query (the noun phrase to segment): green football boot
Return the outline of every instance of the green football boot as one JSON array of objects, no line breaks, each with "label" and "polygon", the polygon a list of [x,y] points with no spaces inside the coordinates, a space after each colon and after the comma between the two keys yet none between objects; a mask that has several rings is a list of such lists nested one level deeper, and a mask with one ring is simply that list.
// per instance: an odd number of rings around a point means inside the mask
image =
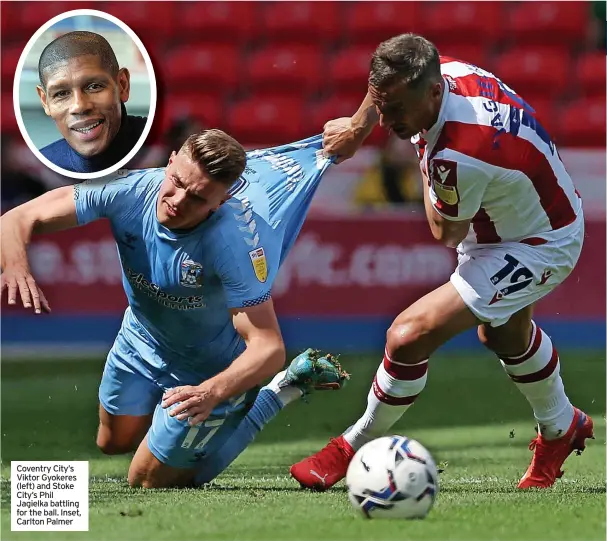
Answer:
[{"label": "green football boot", "polygon": [[330,354],[322,355],[320,351],[309,348],[294,358],[291,362],[287,369],[283,380],[279,383],[279,387],[290,385],[298,387],[304,394],[308,394],[313,390],[338,390],[342,388],[350,377],[342,368],[336,357]]}]

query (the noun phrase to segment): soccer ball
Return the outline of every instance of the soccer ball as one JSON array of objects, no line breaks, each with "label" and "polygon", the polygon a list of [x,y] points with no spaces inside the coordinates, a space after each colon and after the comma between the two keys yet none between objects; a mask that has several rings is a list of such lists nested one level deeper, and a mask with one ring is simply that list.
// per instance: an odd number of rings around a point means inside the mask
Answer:
[{"label": "soccer ball", "polygon": [[437,468],[432,457],[426,448],[416,441],[402,436],[389,436],[372,440],[359,449],[353,458],[347,470],[346,481],[350,501],[366,518],[424,518],[432,507],[439,489]]}]

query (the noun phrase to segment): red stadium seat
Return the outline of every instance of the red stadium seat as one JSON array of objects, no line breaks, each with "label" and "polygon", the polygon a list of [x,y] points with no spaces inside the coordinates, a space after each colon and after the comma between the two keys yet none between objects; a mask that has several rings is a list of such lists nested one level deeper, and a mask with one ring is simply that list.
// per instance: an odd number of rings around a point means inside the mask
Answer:
[{"label": "red stadium seat", "polygon": [[[310,125],[311,133],[321,133],[324,125],[327,121],[341,117],[347,117],[351,116],[356,112],[365,96],[366,89],[363,87],[358,93],[348,93],[335,95],[323,101],[317,103],[308,108],[308,113],[310,120]],[[380,146],[384,144],[388,137],[388,132],[378,127],[377,127],[365,141],[365,145]]]},{"label": "red stadium seat", "polygon": [[373,53],[373,47],[367,46],[361,46],[343,49],[333,56],[329,63],[330,67],[329,74],[332,80],[332,87],[336,90],[352,92],[358,91],[362,92],[366,92],[371,57]]},{"label": "red stadium seat", "polygon": [[605,101],[601,98],[589,100],[582,98],[565,109],[559,119],[558,143],[560,147],[566,146],[589,147],[599,147],[604,148],[606,137],[606,127],[605,122],[606,110]]},{"label": "red stadium seat", "polygon": [[314,134],[309,130],[304,108],[304,100],[293,96],[276,97],[268,100],[265,95],[260,95],[236,103],[228,111],[228,131],[244,145],[271,146],[295,141]]},{"label": "red stadium seat", "polygon": [[164,38],[167,39],[171,37],[175,34],[179,27],[175,18],[175,8],[173,2],[162,1],[160,2],[108,2],[103,5],[102,10],[116,17],[128,25],[140,38],[146,46],[151,46]]},{"label": "red stadium seat", "polygon": [[336,94],[325,100],[316,103],[309,108],[310,126],[313,131],[320,133],[323,129],[324,124],[329,120],[341,117],[347,117],[351,116],[356,112],[365,96],[366,90],[363,86],[358,93],[346,94]]},{"label": "red stadium seat", "polygon": [[321,51],[315,46],[294,45],[275,46],[271,43],[269,46],[253,54],[248,58],[246,71],[250,87],[254,92],[277,91],[284,92],[288,90],[306,93],[316,91],[321,83],[321,75],[323,71]]},{"label": "red stadium seat", "polygon": [[553,97],[557,97],[570,87],[569,67],[570,57],[549,49],[531,49],[522,47],[508,50],[496,60],[495,69],[495,74],[524,98],[530,94],[547,94]]},{"label": "red stadium seat", "polygon": [[179,27],[183,33],[180,39],[191,41],[211,41],[228,43],[245,43],[256,37],[258,32],[258,14],[260,7],[256,2],[228,2],[215,1],[211,2],[197,2],[173,3],[173,10],[179,10]]},{"label": "red stadium seat", "polygon": [[224,103],[220,96],[214,95],[196,93],[169,95],[163,102],[160,118],[160,122],[164,129],[168,128],[173,122],[184,119],[191,119],[198,122],[202,128],[208,128],[221,127],[224,116]]},{"label": "red stadium seat", "polygon": [[[27,42],[35,31],[45,23],[54,17],[68,11],[87,8],[100,9],[100,3],[96,2],[76,1],[77,2],[63,1],[54,2],[38,1],[33,1],[29,2],[15,2],[11,8],[12,25],[16,34],[19,29],[18,35],[22,38],[19,41],[23,40],[23,46]],[[2,10],[6,9],[7,2],[2,2]],[[2,18],[7,15],[3,11]]]},{"label": "red stadium seat", "polygon": [[314,40],[322,39],[328,42],[334,41],[340,37],[335,30],[341,28],[339,18],[339,7],[338,2],[334,1],[325,2],[295,1],[293,2],[270,2],[262,4],[261,27],[263,33],[271,42],[309,43]]},{"label": "red stadium seat", "polygon": [[580,91],[583,96],[600,96],[605,97],[606,61],[605,54],[597,51],[583,56],[578,60],[576,72],[576,77],[577,81],[580,86]]},{"label": "red stadium seat", "polygon": [[478,49],[483,49],[483,44],[487,43],[494,39],[499,32],[502,24],[503,3],[492,1],[475,2],[465,1],[459,2],[434,2],[423,7],[427,10],[420,19],[420,29],[417,31],[429,39],[443,42],[447,44],[464,44],[473,45]]},{"label": "red stadium seat", "polygon": [[382,41],[399,34],[418,31],[419,13],[418,3],[411,2],[377,1],[354,2],[349,4],[345,22],[345,29],[348,42],[352,44],[368,44],[372,46],[371,52]]},{"label": "red stadium seat", "polygon": [[232,93],[241,77],[241,67],[240,54],[236,48],[226,45],[186,45],[174,49],[167,55],[164,68],[165,72],[165,79],[171,86],[170,90],[174,92],[194,91],[199,89],[203,92],[214,94]]},{"label": "red stadium seat", "polygon": [[534,2],[521,2],[515,5],[505,19],[505,33],[514,43],[541,44],[553,44],[567,47],[576,46],[584,37],[589,18],[589,2],[583,1],[548,2],[532,1]]}]

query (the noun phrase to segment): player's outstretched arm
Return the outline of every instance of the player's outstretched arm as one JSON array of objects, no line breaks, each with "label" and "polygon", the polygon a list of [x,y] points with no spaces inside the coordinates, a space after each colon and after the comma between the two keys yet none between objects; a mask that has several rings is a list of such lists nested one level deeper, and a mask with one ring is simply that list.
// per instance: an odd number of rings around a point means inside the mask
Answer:
[{"label": "player's outstretched arm", "polygon": [[4,295],[4,289],[8,289],[8,304],[16,304],[18,293],[26,309],[33,305],[36,313],[50,312],[50,307],[42,291],[36,283],[31,273],[26,251],[32,234],[56,231],[77,226],[77,221],[73,187],[69,186],[56,189],[11,210],[0,218],[0,243],[1,247],[0,264],[2,272],[0,279],[0,298]]},{"label": "player's outstretched arm", "polygon": [[323,135],[323,145],[325,153],[330,156],[337,156],[336,163],[340,163],[345,160],[351,158],[370,134],[377,123],[379,118],[371,96],[368,92],[360,107],[352,117],[344,117],[328,121],[324,126]]},{"label": "player's outstretched arm", "polygon": [[253,307],[231,309],[234,327],[246,342],[246,350],[224,371],[197,386],[185,386],[172,389],[164,393],[162,406],[166,408],[181,402],[171,410],[170,414],[180,420],[189,418],[191,426],[203,422],[218,404],[253,388],[269,377],[274,375],[284,366],[286,359],[285,347],[271,299]]}]

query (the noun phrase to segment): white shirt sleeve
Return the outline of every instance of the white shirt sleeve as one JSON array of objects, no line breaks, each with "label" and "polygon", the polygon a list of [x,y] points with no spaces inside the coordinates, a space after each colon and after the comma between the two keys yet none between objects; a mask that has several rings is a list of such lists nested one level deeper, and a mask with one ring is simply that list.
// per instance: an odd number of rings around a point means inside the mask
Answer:
[{"label": "white shirt sleeve", "polygon": [[436,154],[428,163],[429,187],[430,199],[435,210],[447,220],[456,221],[468,220],[474,217],[482,205],[482,201],[487,185],[491,179],[490,174],[486,171],[473,159],[465,155],[445,149]]}]

